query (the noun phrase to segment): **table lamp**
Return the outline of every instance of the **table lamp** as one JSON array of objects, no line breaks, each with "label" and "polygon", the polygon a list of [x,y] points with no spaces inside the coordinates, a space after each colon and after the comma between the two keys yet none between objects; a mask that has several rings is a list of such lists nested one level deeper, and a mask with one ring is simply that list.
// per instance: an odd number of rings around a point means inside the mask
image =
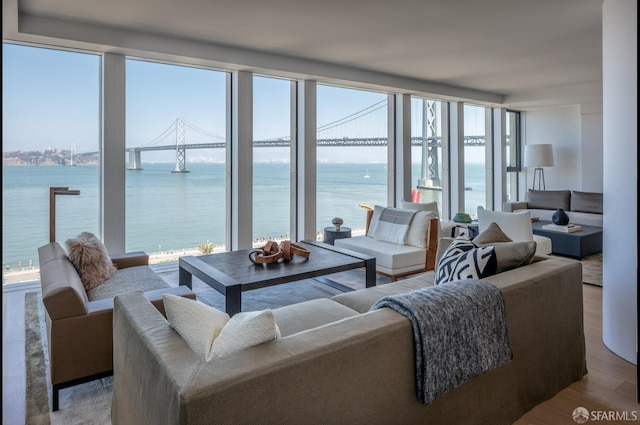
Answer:
[{"label": "table lamp", "polygon": [[534,174],[532,190],[536,190],[536,179],[538,184],[538,189],[539,191],[542,185],[542,190],[546,190],[546,186],[544,176],[544,171],[543,167],[549,167],[554,165],[552,144],[535,144],[533,145],[525,145],[524,160],[524,167],[534,167]]}]

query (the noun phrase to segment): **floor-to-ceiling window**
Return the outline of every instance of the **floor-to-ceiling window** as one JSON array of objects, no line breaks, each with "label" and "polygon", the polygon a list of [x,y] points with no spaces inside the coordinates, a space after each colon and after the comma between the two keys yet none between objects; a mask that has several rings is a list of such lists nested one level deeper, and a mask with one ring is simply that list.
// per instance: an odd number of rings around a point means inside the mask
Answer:
[{"label": "floor-to-ceiling window", "polygon": [[444,124],[442,120],[442,101],[412,97],[411,102],[411,129],[412,147],[411,152],[412,200],[416,202],[438,202],[438,209],[442,212],[443,191],[449,188],[443,188],[442,181],[443,161],[442,138],[442,129]]},{"label": "floor-to-ceiling window", "polygon": [[473,217],[477,216],[477,207],[480,206],[486,207],[486,196],[487,192],[486,183],[486,152],[485,143],[487,143],[486,132],[486,120],[484,107],[468,104],[464,104],[464,111],[464,211]]},{"label": "floor-to-ceiling window", "polygon": [[291,217],[291,198],[290,194],[291,186],[291,84],[290,80],[254,76],[253,81],[253,199],[253,235],[254,243],[263,245],[266,239],[283,239],[289,237]]},{"label": "floor-to-ceiling window", "polygon": [[322,235],[323,228],[331,226],[332,217],[341,217],[344,221],[344,226],[349,227],[355,232],[364,231],[366,214],[358,204],[387,205],[387,139],[388,135],[387,94],[318,84],[317,89],[317,232]]},{"label": "floor-to-ceiling window", "polygon": [[49,187],[63,187],[81,191],[78,196],[56,196],[55,238],[63,247],[66,240],[86,231],[99,235],[99,142],[100,56],[96,55],[3,43],[3,115],[2,138],[3,162],[3,208],[2,236],[3,284],[37,279],[38,257],[37,248],[49,242]]},{"label": "floor-to-ceiling window", "polygon": [[151,253],[151,259],[156,262],[171,261],[186,253],[208,253],[215,249],[225,249],[225,194],[226,77],[226,73],[205,69],[156,63],[129,59],[126,63],[126,150],[123,154],[123,161],[127,160],[126,189],[126,251],[141,250]]},{"label": "floor-to-ceiling window", "polygon": [[519,154],[521,146],[520,127],[520,112],[512,111],[506,111],[506,157],[505,155],[507,175],[506,180],[506,185],[507,201],[513,201],[518,199],[518,175],[521,169],[520,155]]}]

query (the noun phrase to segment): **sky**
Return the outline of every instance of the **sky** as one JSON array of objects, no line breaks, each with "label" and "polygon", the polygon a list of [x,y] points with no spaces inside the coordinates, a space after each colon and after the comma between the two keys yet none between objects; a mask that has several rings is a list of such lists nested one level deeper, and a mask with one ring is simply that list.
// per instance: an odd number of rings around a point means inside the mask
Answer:
[{"label": "sky", "polygon": [[[100,56],[96,55],[22,46],[3,43],[3,151],[21,150],[68,149],[84,152],[97,150],[100,136]],[[182,117],[187,124],[185,132],[186,143],[204,143],[224,140],[226,124],[226,72],[128,59],[126,63],[126,147],[176,144],[175,122]],[[388,95],[382,93],[317,84],[317,124],[319,129],[343,118],[347,122],[335,128],[318,132],[318,138],[355,137],[384,137],[387,132],[387,109],[384,102]],[[290,137],[290,80],[254,76],[254,140]],[[386,162],[385,148],[319,148],[318,161]],[[187,161],[224,161],[224,149],[187,150]],[[268,161],[288,160],[288,149],[259,148],[254,154],[255,160]],[[143,161],[175,161],[175,151],[143,152]],[[412,135],[421,135],[421,100],[413,99]],[[474,108],[468,108],[467,133],[476,128],[484,132],[484,114],[470,114]],[[374,111],[355,120],[353,115],[370,107]],[[420,155],[415,148],[413,156]]]}]

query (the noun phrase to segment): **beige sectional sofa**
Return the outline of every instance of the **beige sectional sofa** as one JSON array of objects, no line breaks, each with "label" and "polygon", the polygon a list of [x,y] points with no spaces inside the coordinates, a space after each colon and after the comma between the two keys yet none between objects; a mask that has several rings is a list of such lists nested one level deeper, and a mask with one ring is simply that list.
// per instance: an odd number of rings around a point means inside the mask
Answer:
[{"label": "beige sectional sofa", "polygon": [[528,190],[525,201],[514,201],[503,203],[503,211],[508,212],[513,212],[523,210],[527,210],[531,212],[532,217],[537,217],[541,220],[551,221],[553,215],[557,209],[562,208],[568,215],[571,223],[581,225],[603,227],[603,193],[572,191],[568,190],[550,191]]},{"label": "beige sectional sofa", "polygon": [[203,362],[140,292],[116,296],[114,311],[114,385],[112,407],[112,424],[117,425],[150,423],[157,424],[511,424],[524,413],[586,374],[582,294],[582,268],[578,261],[537,256],[532,264],[483,279],[498,287],[504,295],[508,332],[513,358],[508,364],[480,375],[429,404],[421,404],[416,395],[414,345],[411,323],[406,317],[388,308],[369,311],[370,307],[383,296],[432,286],[435,272],[429,272],[393,283],[274,309],[274,313],[282,338],[246,349],[231,355]]}]

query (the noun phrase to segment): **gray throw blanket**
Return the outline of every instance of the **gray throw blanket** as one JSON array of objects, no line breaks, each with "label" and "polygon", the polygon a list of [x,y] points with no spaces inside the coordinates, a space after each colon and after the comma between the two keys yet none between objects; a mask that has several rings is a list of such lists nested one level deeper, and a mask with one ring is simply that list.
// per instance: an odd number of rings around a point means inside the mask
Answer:
[{"label": "gray throw blanket", "polygon": [[383,297],[372,306],[371,310],[388,307],[406,316],[411,322],[413,327],[416,369],[416,380],[418,397],[422,403],[427,404],[471,379],[485,372],[503,365],[512,359],[512,355],[508,340],[504,302],[501,291],[493,285],[477,280],[468,279],[450,282],[406,293]]}]

